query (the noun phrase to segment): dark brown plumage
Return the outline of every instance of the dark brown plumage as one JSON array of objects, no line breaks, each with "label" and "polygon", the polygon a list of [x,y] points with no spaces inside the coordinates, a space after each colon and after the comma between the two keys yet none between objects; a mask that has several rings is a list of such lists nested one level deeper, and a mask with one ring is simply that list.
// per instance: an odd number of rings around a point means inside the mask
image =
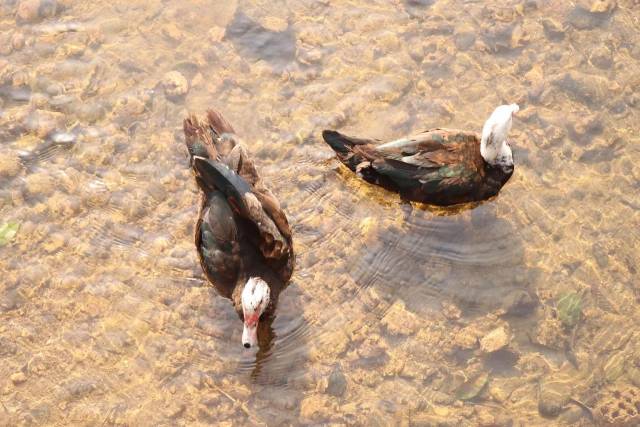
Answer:
[{"label": "dark brown plumage", "polygon": [[294,262],[291,231],[285,214],[276,198],[266,186],[260,177],[244,146],[237,141],[233,127],[217,112],[209,110],[205,121],[201,122],[193,115],[184,120],[184,133],[197,183],[202,192],[195,232],[195,243],[202,268],[208,279],[222,296],[231,299],[239,316],[243,318],[241,295],[248,278],[258,276],[263,278],[270,287],[270,303],[263,313],[263,317],[268,316],[275,310],[280,292],[285,288],[292,274]]},{"label": "dark brown plumage", "polygon": [[473,132],[449,129],[438,128],[423,132],[411,137],[384,144],[378,141],[348,137],[335,131],[324,130],[323,137],[344,164],[368,182],[379,185],[389,190],[398,192],[403,199],[413,201],[444,206],[483,200],[495,196],[512,175],[514,167],[506,168],[492,165],[486,162],[480,152],[480,135]]}]

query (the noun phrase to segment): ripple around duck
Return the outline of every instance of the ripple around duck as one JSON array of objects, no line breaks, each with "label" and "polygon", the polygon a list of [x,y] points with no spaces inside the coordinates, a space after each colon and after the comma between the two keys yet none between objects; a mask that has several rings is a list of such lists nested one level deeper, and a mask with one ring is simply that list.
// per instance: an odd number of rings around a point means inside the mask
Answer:
[{"label": "ripple around duck", "polygon": [[[505,295],[524,285],[522,277],[526,272],[523,263],[524,254],[520,238],[508,221],[494,216],[489,209],[477,208],[481,211],[457,217],[434,216],[415,210],[400,233],[381,231],[379,244],[366,248],[362,263],[358,269],[358,282],[380,282],[395,283],[395,293],[403,298],[410,305],[411,301],[428,301],[438,295],[437,301],[448,297],[485,311],[494,308]],[[474,220],[474,216],[481,216],[482,220]]]}]

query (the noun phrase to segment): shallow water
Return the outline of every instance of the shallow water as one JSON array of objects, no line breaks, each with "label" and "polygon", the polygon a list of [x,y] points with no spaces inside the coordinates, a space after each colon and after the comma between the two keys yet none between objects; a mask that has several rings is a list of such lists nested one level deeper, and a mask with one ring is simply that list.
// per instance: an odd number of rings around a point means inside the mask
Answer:
[{"label": "shallow water", "polygon": [[[229,1],[220,6],[197,0],[185,2],[94,2],[63,0],[5,0],[0,5],[0,226],[20,224],[15,236],[0,241],[0,425],[264,425],[329,423],[355,425],[589,425],[614,421],[640,424],[640,358],[638,265],[640,155],[638,131],[640,100],[640,5],[637,0],[519,1]],[[291,284],[281,296],[270,347],[246,352],[240,344],[241,324],[230,303],[206,285],[192,241],[198,196],[183,141],[182,118],[210,107],[220,109],[245,140],[262,173],[285,208],[294,232],[297,265]],[[319,136],[323,128],[338,128],[352,134],[385,139],[436,126],[479,130],[495,105],[517,101],[521,108],[511,135],[517,169],[496,199],[451,211],[416,205],[408,214],[395,195],[362,182],[340,166]]]}]

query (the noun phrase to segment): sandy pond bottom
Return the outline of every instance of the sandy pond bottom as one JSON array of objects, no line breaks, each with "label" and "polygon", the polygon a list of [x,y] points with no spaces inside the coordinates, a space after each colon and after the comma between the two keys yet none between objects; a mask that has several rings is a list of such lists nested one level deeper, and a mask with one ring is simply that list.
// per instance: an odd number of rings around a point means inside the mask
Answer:
[{"label": "sandy pond bottom", "polygon": [[[640,326],[638,268],[640,154],[637,124],[640,120],[640,5],[637,0],[391,1],[144,1],[5,0],[0,7],[0,425],[258,425],[309,424],[435,426],[638,425],[640,421]],[[230,304],[207,286],[197,261],[192,236],[198,197],[183,145],[181,118],[209,107],[220,108],[244,138],[261,171],[285,207],[294,231],[297,264],[292,283],[282,295],[268,344],[258,351],[244,351],[240,344],[241,325]],[[477,129],[497,104],[517,101],[521,108],[511,137],[517,169],[497,199],[475,206],[446,211],[418,205],[407,215],[396,196],[363,183],[339,165],[318,135],[324,127],[384,139],[435,126]]]}]

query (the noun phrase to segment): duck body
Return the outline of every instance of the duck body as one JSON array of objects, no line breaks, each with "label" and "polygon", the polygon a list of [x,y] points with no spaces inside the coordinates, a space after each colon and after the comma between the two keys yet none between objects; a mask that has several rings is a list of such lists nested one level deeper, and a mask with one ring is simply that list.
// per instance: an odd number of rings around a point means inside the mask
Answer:
[{"label": "duck body", "polygon": [[205,121],[201,122],[193,115],[184,120],[185,139],[190,155],[190,160],[201,194],[198,216],[195,229],[195,244],[201,266],[208,280],[223,297],[230,298],[238,315],[246,322],[246,313],[253,310],[245,291],[251,281],[256,277],[267,286],[264,306],[259,309],[258,318],[269,317],[275,310],[280,292],[286,287],[293,271],[294,256],[291,231],[286,217],[275,197],[262,181],[245,147],[238,142],[233,129],[219,113],[210,110]]},{"label": "duck body", "polygon": [[483,200],[496,195],[513,174],[513,168],[508,172],[499,166],[494,166],[486,162],[480,152],[480,137],[477,133],[450,129],[432,129],[413,136],[384,144],[369,140],[351,138],[334,131],[323,131],[323,138],[336,153],[341,162],[368,182],[398,193],[404,199],[412,201],[444,206]]},{"label": "duck body", "polygon": [[331,130],[324,130],[323,138],[336,153],[341,162],[366,181],[398,193],[405,200],[445,206],[485,200],[496,195],[513,174],[514,166],[511,148],[507,138],[512,125],[512,116],[520,110],[517,104],[498,106],[484,124],[482,135],[469,131],[441,128],[434,128],[409,137],[386,143],[368,139],[353,138]]}]

